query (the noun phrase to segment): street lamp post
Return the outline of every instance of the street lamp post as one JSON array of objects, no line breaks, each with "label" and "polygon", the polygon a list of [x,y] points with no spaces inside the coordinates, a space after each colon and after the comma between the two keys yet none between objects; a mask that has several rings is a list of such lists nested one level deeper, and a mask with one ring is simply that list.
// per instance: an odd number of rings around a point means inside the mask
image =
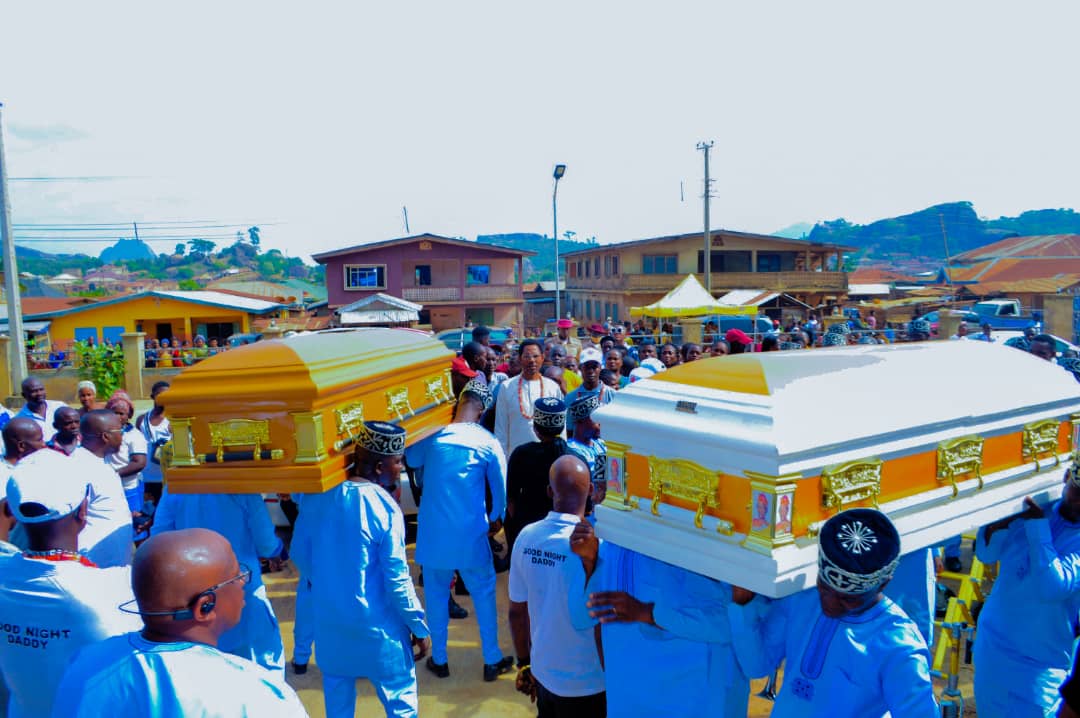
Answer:
[{"label": "street lamp post", "polygon": [[566,164],[556,164],[553,175],[554,180],[553,199],[552,203],[553,207],[553,230],[555,249],[555,300],[556,320],[561,318],[560,264],[559,251],[559,242],[557,218],[557,190],[559,180],[564,176],[566,169]]}]

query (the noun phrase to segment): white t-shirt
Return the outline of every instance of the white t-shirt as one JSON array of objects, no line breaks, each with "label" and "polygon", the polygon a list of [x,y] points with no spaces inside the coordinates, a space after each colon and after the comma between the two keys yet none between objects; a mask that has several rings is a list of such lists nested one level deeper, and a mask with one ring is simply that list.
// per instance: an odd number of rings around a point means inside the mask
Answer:
[{"label": "white t-shirt", "polygon": [[29,407],[25,404],[20,411],[15,414],[15,417],[28,417],[38,423],[42,430],[44,441],[48,441],[56,434],[56,430],[53,425],[56,410],[69,405],[61,401],[46,400],[45,405],[46,405],[44,417],[30,411]]},{"label": "white t-shirt", "polygon": [[[146,439],[142,433],[131,425],[125,425],[121,444],[117,452],[106,455],[106,462],[116,471],[125,468],[130,462],[132,456],[139,454],[147,455],[147,444]],[[142,477],[141,471],[121,478],[123,489],[128,490],[137,488]]]},{"label": "white t-shirt", "polygon": [[162,483],[163,479],[159,453],[160,446],[172,439],[170,421],[162,415],[160,424],[155,426],[149,420],[151,412],[146,412],[140,416],[136,423],[138,428],[146,440],[147,448],[147,463],[142,473],[143,481],[149,483]]},{"label": "white t-shirt", "polygon": [[0,659],[0,668],[11,693],[8,717],[50,716],[57,688],[66,666],[74,653],[87,645],[140,628],[142,623],[138,616],[123,613],[116,607],[133,598],[128,568],[103,569],[86,566],[76,561],[50,561],[26,558],[20,554],[0,556]]},{"label": "white t-shirt", "polygon": [[509,596],[511,601],[528,603],[532,648],[530,653],[532,673],[547,690],[561,697],[578,697],[596,694],[605,690],[604,677],[597,653],[593,629],[575,630],[571,623],[568,604],[571,583],[575,573],[578,588],[585,586],[584,571],[579,558],[570,550],[569,537],[580,519],[575,515],[552,512],[545,518],[525,527],[518,536],[513,548],[509,581]]},{"label": "white t-shirt", "polygon": [[102,567],[130,565],[133,551],[133,535],[131,511],[126,500],[119,475],[106,462],[83,447],[78,447],[69,458],[78,465],[73,465],[73,470],[80,471],[90,485],[90,498],[87,511],[87,525],[79,535],[80,547],[86,551],[90,559]]}]

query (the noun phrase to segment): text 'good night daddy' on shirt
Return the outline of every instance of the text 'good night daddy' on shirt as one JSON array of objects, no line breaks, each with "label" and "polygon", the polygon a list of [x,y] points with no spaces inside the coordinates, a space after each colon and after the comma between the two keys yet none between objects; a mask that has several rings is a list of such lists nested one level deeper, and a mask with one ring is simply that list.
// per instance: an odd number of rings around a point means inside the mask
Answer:
[{"label": "text 'good night daddy' on shirt", "polygon": [[584,570],[578,557],[570,551],[569,538],[579,520],[576,515],[553,512],[545,518],[523,528],[514,546],[509,581],[509,595],[511,602],[528,602],[532,648],[530,657],[533,674],[547,690],[561,697],[578,697],[604,692],[604,677],[597,653],[593,629],[575,630],[571,623],[567,598],[571,585],[584,586]]}]

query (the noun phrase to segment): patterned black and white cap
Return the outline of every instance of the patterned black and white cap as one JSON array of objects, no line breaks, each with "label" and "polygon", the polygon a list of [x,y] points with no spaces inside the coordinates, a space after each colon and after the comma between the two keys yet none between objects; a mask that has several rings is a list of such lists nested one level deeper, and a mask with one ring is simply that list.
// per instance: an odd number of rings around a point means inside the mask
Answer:
[{"label": "patterned black and white cap", "polygon": [[571,404],[568,411],[570,417],[573,422],[583,421],[589,418],[594,411],[600,407],[600,396],[598,393],[580,396]]},{"label": "patterned black and white cap", "polygon": [[560,430],[565,427],[566,419],[566,406],[563,400],[553,397],[543,397],[536,400],[534,404],[533,422],[534,426],[554,430]]},{"label": "patterned black and white cap", "polygon": [[824,335],[822,339],[822,347],[839,346],[846,346],[848,342],[845,334],[830,332]]},{"label": "patterned black and white cap", "polygon": [[399,426],[385,422],[375,421],[365,421],[359,428],[357,439],[358,445],[372,453],[388,456],[404,454],[406,441],[406,430]]},{"label": "patterned black and white cap", "polygon": [[482,403],[485,409],[490,408],[492,401],[492,394],[490,389],[486,383],[472,378],[462,389],[458,399],[459,403],[466,394],[468,394]]},{"label": "patterned black and white cap", "polygon": [[868,334],[863,334],[858,340],[858,344],[869,345],[877,345],[876,339],[872,336]]},{"label": "patterned black and white cap", "polygon": [[785,341],[779,343],[779,351],[790,351],[802,349],[802,345],[796,342]]},{"label": "patterned black and white cap", "polygon": [[841,512],[827,520],[819,533],[819,578],[837,592],[850,595],[864,594],[876,590],[893,575],[899,562],[900,548],[900,536],[890,519],[883,513],[875,509],[857,508]]},{"label": "patterned black and white cap", "polygon": [[840,322],[829,326],[827,333],[830,334],[834,334],[847,335],[852,331],[846,322]]},{"label": "patterned black and white cap", "polygon": [[909,333],[914,334],[924,334],[928,336],[931,334],[932,326],[930,322],[922,319],[918,319],[910,322],[909,327]]}]

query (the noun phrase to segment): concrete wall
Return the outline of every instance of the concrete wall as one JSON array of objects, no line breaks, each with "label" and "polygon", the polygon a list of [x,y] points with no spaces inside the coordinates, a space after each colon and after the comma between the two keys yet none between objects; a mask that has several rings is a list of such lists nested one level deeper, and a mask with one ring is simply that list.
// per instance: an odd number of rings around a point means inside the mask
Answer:
[{"label": "concrete wall", "polygon": [[1075,296],[1065,294],[1049,294],[1042,296],[1042,301],[1044,313],[1044,331],[1072,342],[1076,336],[1075,316],[1073,308]]}]

